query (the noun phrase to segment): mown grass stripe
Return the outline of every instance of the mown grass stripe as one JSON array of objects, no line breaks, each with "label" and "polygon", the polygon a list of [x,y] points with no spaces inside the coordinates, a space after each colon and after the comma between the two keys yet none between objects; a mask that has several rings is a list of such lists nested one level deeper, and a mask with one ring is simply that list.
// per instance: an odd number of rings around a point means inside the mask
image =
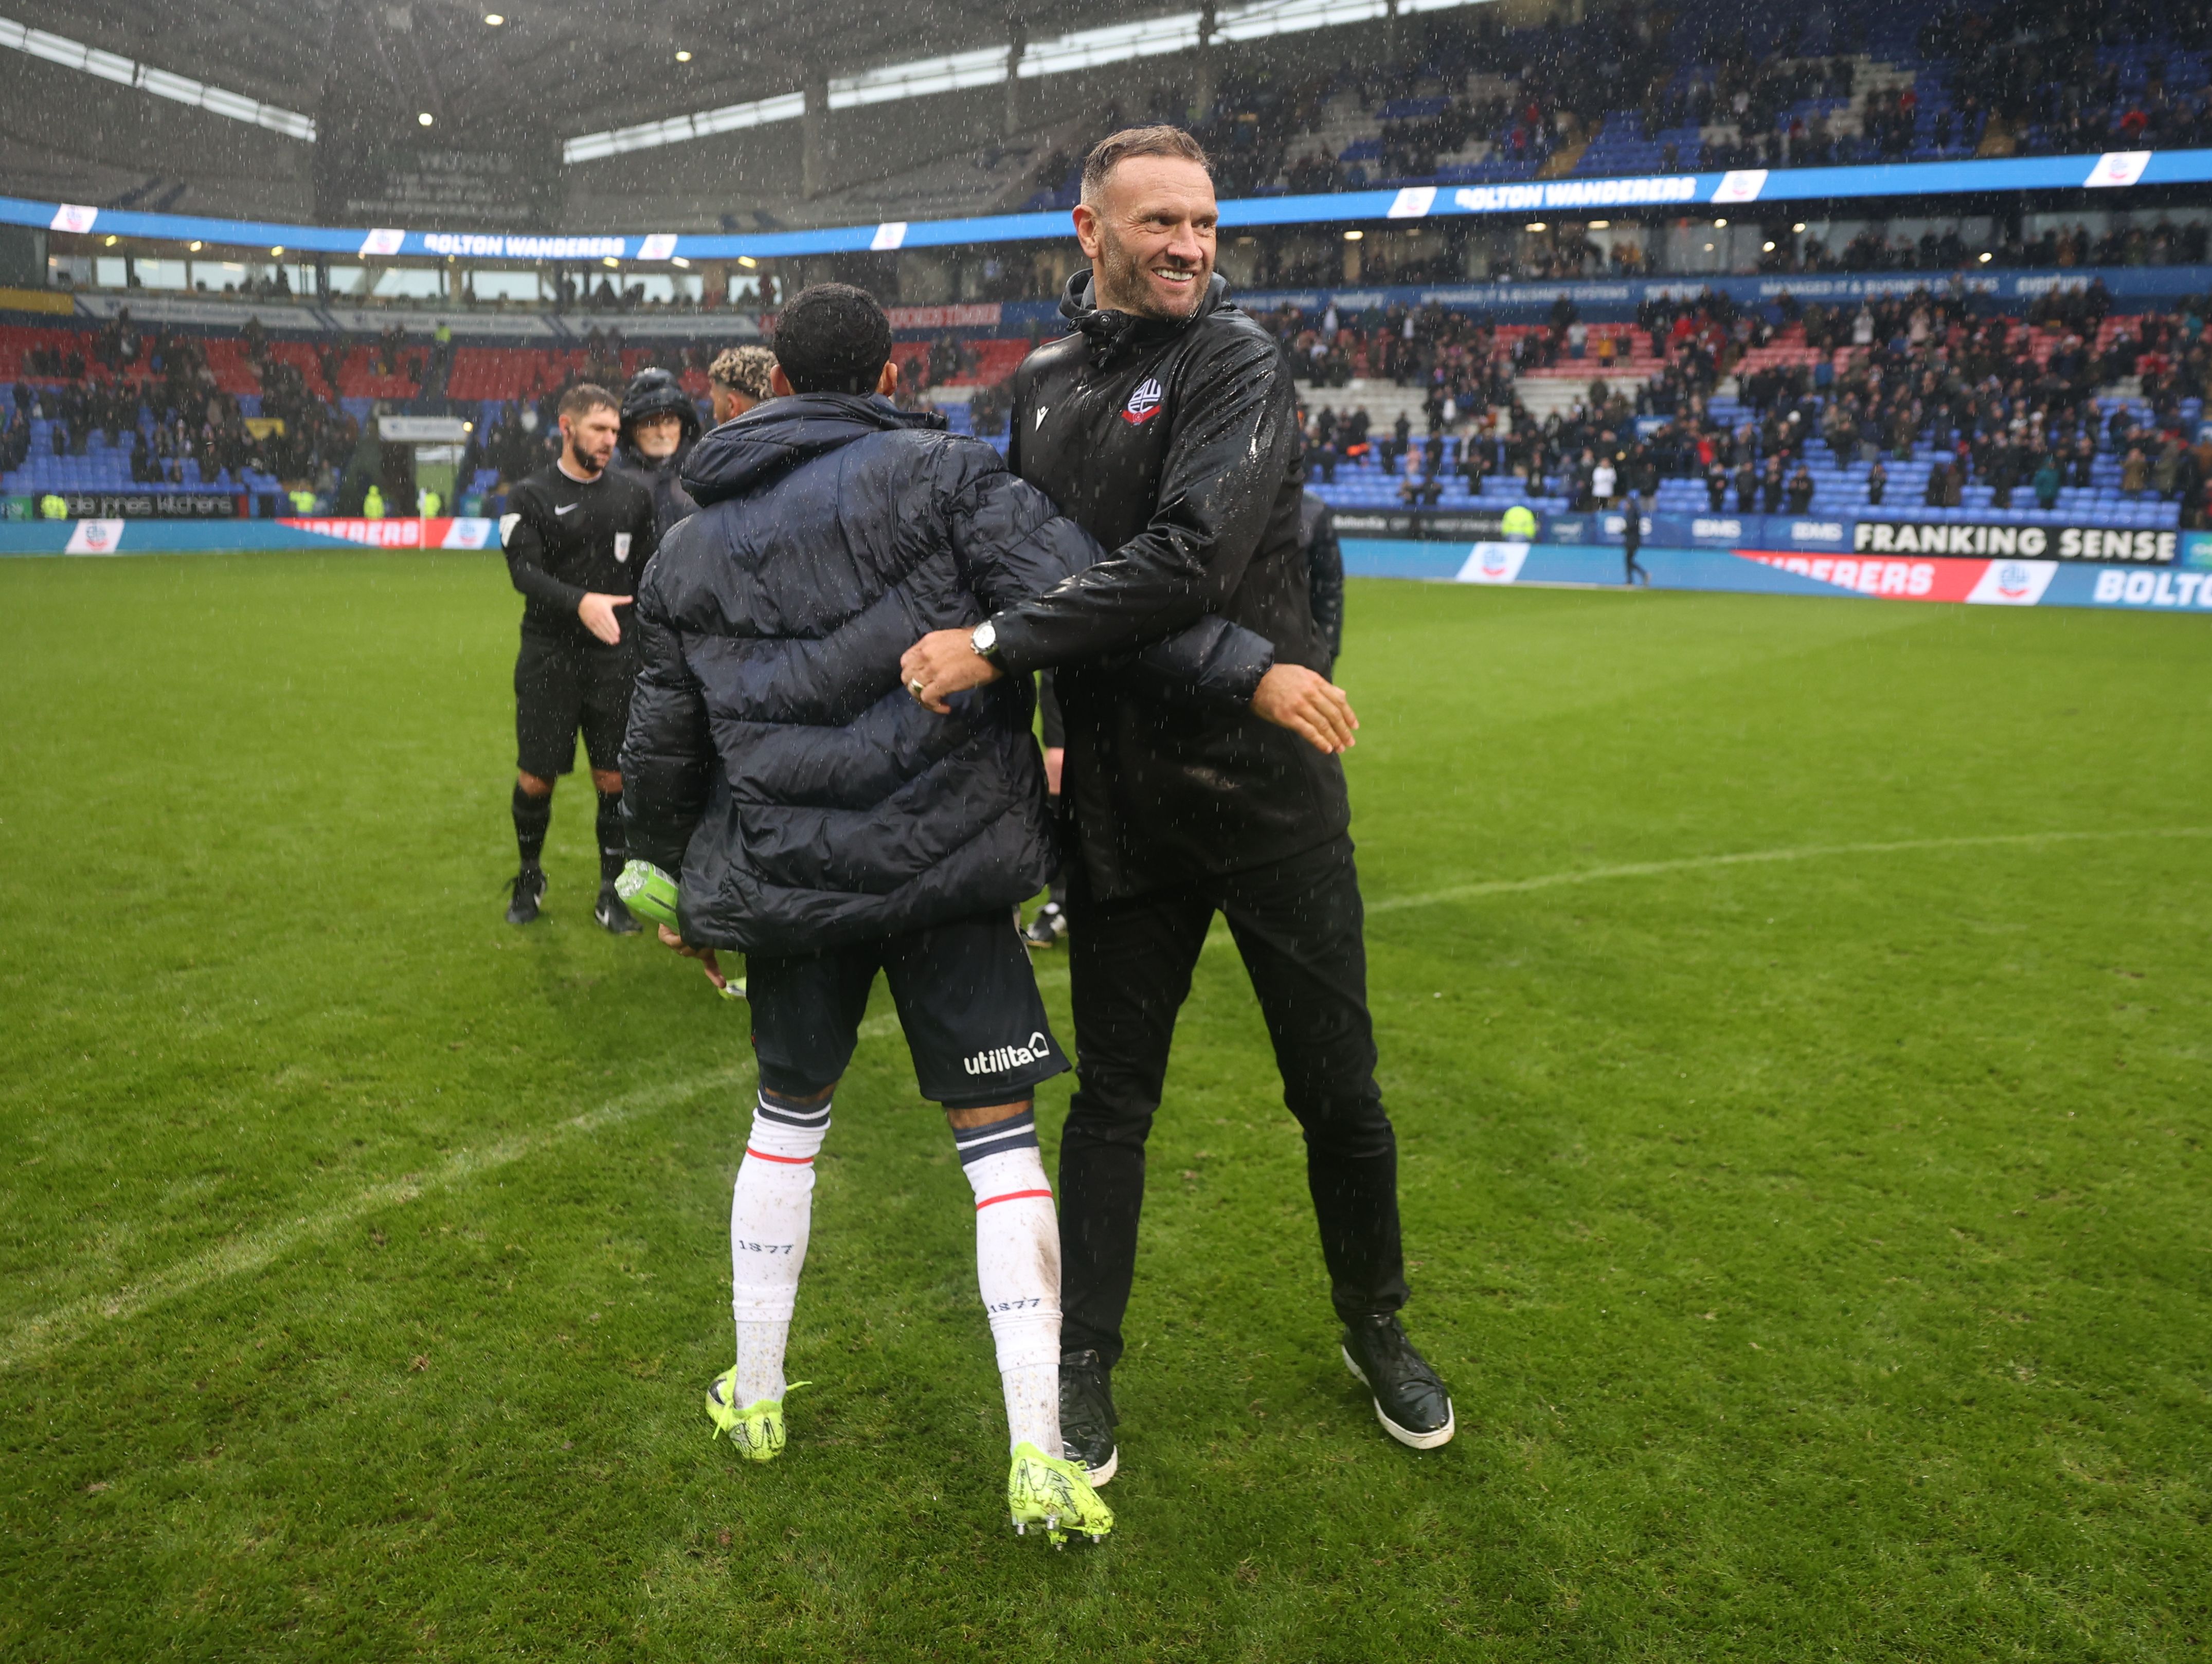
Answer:
[{"label": "mown grass stripe", "polygon": [[[733,1085],[753,1072],[750,1063],[639,1092],[542,1129],[453,1154],[433,1171],[373,1185],[353,1198],[306,1217],[210,1248],[163,1272],[105,1296],[88,1296],[21,1321],[0,1343],[0,1369],[19,1367],[77,1339],[103,1322],[124,1321],[227,1278],[261,1269],[295,1248],[383,1207],[404,1205],[431,1191],[449,1188],[575,1137],[685,1102],[716,1085]],[[1718,853],[1574,870],[1522,878],[1483,881],[1368,902],[1370,915],[1410,910],[1496,895],[1522,893],[1606,880],[1841,857],[2118,840],[2212,837],[2212,828],[2185,827],[2044,831],[1844,843]],[[896,1018],[886,1015],[863,1024],[863,1039],[881,1038],[899,1032]],[[1064,968],[1041,969],[1039,982],[1049,985],[1066,979]],[[1210,947],[1231,940],[1218,920],[1206,940]]]}]

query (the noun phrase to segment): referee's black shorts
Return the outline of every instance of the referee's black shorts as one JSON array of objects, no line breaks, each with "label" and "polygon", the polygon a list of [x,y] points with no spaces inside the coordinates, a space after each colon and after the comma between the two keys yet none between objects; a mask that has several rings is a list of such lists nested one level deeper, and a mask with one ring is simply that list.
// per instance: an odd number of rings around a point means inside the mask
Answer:
[{"label": "referee's black shorts", "polygon": [[525,634],[514,668],[518,770],[548,780],[574,771],[575,738],[580,728],[590,766],[601,772],[617,771],[638,661],[630,645],[585,647]]},{"label": "referee's black shorts", "polygon": [[748,1001],[761,1083],[773,1092],[808,1098],[840,1079],[851,1060],[876,975],[884,971],[912,1055],[921,1096],[951,1108],[996,1106],[1031,1097],[1036,1084],[1066,1071],[1070,1063],[1052,1035],[1030,964],[1008,908],[1000,908],[904,934],[795,956],[747,955]]}]

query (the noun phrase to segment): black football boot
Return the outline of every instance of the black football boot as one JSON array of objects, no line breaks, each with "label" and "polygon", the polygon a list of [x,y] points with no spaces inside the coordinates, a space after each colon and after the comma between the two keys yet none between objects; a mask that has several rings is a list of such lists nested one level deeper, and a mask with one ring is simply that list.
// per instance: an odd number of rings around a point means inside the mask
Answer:
[{"label": "black football boot", "polygon": [[527,865],[521,868],[510,884],[510,901],[505,914],[507,922],[517,926],[531,924],[539,917],[541,902],[547,887],[546,877],[540,867]]},{"label": "black football boot", "polygon": [[1094,1488],[1104,1486],[1118,1472],[1118,1448],[1113,1430],[1119,1421],[1111,1396],[1109,1372],[1095,1350],[1063,1351],[1060,1369],[1060,1418],[1065,1459],[1083,1465]]},{"label": "black football boot", "polygon": [[593,913],[594,920],[610,933],[619,937],[638,933],[641,927],[617,892],[612,881],[602,883]]}]

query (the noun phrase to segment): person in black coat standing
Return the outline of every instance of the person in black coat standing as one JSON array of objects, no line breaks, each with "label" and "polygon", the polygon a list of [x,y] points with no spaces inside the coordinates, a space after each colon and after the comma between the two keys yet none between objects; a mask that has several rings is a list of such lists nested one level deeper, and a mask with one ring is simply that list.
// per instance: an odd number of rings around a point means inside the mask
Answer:
[{"label": "person in black coat standing", "polygon": [[[701,507],[674,527],[641,585],[635,610],[642,661],[623,751],[629,852],[623,895],[720,984],[714,948],[745,950],[760,1090],[730,1220],[738,1362],[709,1388],[708,1413],[747,1457],[765,1461],[783,1447],[784,1347],[809,1230],[811,1175],[877,973],[886,974],[925,1096],[943,1104],[975,1198],[979,1282],[997,1345],[1013,1455],[1006,1503],[1017,1521],[1101,1533],[1112,1523],[1080,1471],[1063,1458],[1058,1423],[1059,1237],[1033,1124],[1034,1086],[1067,1068],[1015,928],[1013,905],[1038,889],[1054,868],[1027,677],[962,695],[940,719],[902,689],[898,660],[915,624],[973,624],[1054,586],[1103,551],[982,441],[948,434],[936,415],[896,410],[888,319],[862,290],[830,283],[802,292],[781,315],[771,400],[710,433],[690,455],[684,483]],[[1141,628],[1151,645],[1123,661],[1133,699],[1164,709],[1243,708],[1273,667],[1271,644],[1222,617],[1206,617]]]},{"label": "person in black coat standing", "polygon": [[[998,610],[977,629],[932,632],[907,653],[902,666],[924,702],[1051,665],[1067,729],[1061,796],[1074,840],[1069,895],[1072,994],[1081,1062],[1061,1146],[1065,1326],[1061,1427],[1070,1451],[1101,1481],[1119,1465],[1109,1372],[1121,1353],[1145,1182],[1145,1143],[1159,1105],[1176,1016],[1215,913],[1224,913],[1265,1015],[1291,1109],[1306,1138],[1308,1178],[1347,1364],[1367,1388],[1386,1432],[1416,1448],[1444,1443],[1455,1425],[1445,1387],[1408,1339],[1396,1315],[1407,1299],[1397,1204],[1395,1135],[1374,1077],[1376,1056],[1366,996],[1363,915],[1340,751],[1352,741],[1351,707],[1322,674],[1329,653],[1312,609],[1310,568],[1299,533],[1303,479],[1293,390],[1271,334],[1231,304],[1213,268],[1218,208],[1205,155],[1186,132],[1160,126],[1112,135],[1086,158],[1075,230],[1093,266],[1072,278],[1060,308],[1073,332],[1030,355],[1016,373],[1010,462],[1113,551],[1106,560],[1040,595]],[[1273,642],[1277,660],[1247,710],[1173,718],[1133,698],[1127,672],[1100,657],[1144,635],[1211,614],[1243,624]]]},{"label": "person in black coat standing", "polygon": [[696,507],[681,483],[682,468],[700,434],[701,426],[696,405],[673,373],[662,367],[648,367],[635,373],[623,395],[615,471],[629,474],[649,489],[653,498],[657,531],[661,536]]},{"label": "person in black coat standing", "polygon": [[1331,511],[1328,504],[1310,491],[1301,491],[1298,537],[1306,556],[1310,604],[1325,653],[1325,662],[1318,667],[1324,676],[1333,676],[1334,664],[1341,651],[1345,602],[1343,561]]}]

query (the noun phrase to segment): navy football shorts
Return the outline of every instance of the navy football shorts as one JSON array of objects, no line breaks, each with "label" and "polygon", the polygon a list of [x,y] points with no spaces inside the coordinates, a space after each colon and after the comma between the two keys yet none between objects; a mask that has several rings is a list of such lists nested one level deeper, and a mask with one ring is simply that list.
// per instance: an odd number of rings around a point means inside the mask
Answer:
[{"label": "navy football shorts", "polygon": [[1028,956],[1008,908],[996,908],[915,932],[799,956],[746,955],[748,995],[762,1085],[784,1096],[811,1097],[842,1078],[849,1064],[876,974],[884,974],[911,1051],[921,1096],[951,1108],[991,1106],[1025,1100],[1038,1083],[1067,1070],[1070,1062],[1052,1035]]}]

